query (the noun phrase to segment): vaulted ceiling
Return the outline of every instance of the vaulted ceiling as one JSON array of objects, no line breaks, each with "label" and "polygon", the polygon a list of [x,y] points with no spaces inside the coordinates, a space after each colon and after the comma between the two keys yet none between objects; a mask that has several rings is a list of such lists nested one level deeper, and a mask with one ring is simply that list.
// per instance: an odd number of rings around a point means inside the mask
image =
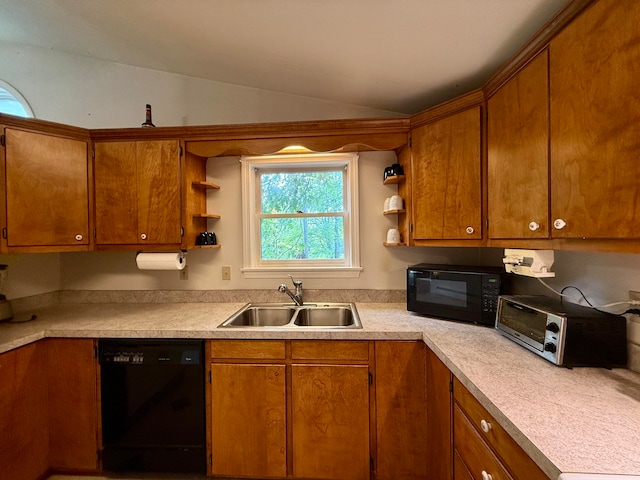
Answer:
[{"label": "vaulted ceiling", "polygon": [[570,0],[0,0],[0,42],[33,46],[110,61],[239,85],[411,114],[480,86]]}]

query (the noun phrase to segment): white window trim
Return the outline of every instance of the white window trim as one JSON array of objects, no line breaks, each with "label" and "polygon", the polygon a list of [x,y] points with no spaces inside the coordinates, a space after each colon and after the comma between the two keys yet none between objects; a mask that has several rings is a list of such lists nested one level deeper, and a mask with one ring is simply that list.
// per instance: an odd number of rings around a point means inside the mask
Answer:
[{"label": "white window trim", "polygon": [[[333,153],[331,154],[310,154],[255,156],[245,156],[240,158],[241,164],[243,247],[243,266],[241,270],[245,278],[281,278],[287,274],[291,274],[296,278],[358,278],[362,269],[360,263],[358,174],[358,153]],[[332,266],[332,261],[319,261],[314,264],[296,265],[295,260],[282,265],[268,266],[260,265],[260,244],[253,239],[259,239],[259,226],[254,213],[256,209],[256,169],[277,167],[285,164],[292,167],[307,166],[312,162],[326,166],[347,165],[349,186],[346,207],[349,211],[348,220],[345,224],[345,239],[350,238],[350,247],[345,241],[345,262]]]},{"label": "white window trim", "polygon": [[24,118],[36,118],[31,107],[26,99],[20,92],[11,85],[5,81],[0,80],[0,88],[5,90],[21,105],[24,110],[26,114]]}]

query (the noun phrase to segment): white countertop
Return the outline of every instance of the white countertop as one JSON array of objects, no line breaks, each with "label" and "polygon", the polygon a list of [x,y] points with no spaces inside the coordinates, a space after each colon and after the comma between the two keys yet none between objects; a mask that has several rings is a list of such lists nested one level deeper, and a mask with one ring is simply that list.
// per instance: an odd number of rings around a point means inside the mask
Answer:
[{"label": "white countertop", "polygon": [[624,369],[575,368],[571,370],[555,366],[503,337],[490,328],[422,317],[406,311],[406,305],[397,303],[358,303],[357,308],[363,325],[362,329],[341,330],[268,328],[240,329],[217,329],[218,325],[241,307],[242,303],[159,303],[136,304],[111,303],[107,304],[63,304],[34,311],[38,318],[30,323],[0,323],[0,353],[46,337],[73,337],[96,338],[119,337],[272,339],[276,338],[293,339],[423,340],[551,478],[558,478],[559,474],[582,473],[640,475],[640,374]]}]

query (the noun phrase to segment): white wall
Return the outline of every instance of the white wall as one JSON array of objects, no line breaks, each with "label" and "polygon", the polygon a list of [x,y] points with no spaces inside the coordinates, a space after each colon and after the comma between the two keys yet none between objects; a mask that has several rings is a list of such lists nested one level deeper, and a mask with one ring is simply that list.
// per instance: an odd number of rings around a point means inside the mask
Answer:
[{"label": "white wall", "polygon": [[0,43],[0,78],[13,86],[27,99],[37,118],[88,128],[114,128],[137,127],[144,121],[146,103],[152,104],[154,125],[169,126],[221,124],[394,116],[400,114],[357,106],[233,85],[142,68],[134,67],[41,49]]}]

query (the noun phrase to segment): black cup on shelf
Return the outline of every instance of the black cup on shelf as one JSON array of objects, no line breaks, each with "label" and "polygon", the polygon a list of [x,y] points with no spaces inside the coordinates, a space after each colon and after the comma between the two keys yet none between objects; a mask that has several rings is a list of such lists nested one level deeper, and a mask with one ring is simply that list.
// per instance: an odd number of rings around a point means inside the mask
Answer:
[{"label": "black cup on shelf", "polygon": [[209,243],[209,238],[207,232],[200,232],[196,239],[196,244],[199,245],[208,245]]},{"label": "black cup on shelf", "polygon": [[398,163],[395,163],[390,166],[385,168],[384,173],[384,180],[388,179],[386,178],[397,176],[404,175],[404,171],[402,166]]}]

